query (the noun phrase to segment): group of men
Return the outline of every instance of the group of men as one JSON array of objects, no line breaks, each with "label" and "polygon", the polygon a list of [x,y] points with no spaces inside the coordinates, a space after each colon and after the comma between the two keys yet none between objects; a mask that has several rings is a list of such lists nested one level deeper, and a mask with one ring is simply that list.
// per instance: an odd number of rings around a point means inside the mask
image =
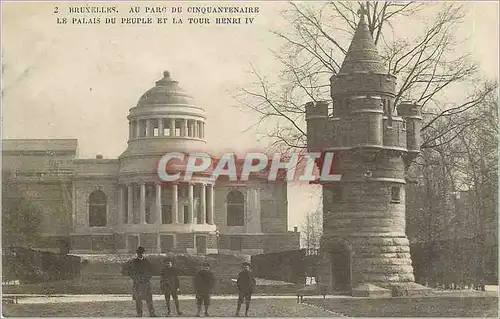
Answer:
[{"label": "group of men", "polygon": [[[131,277],[133,284],[133,298],[136,303],[137,316],[141,318],[143,314],[142,307],[142,301],[146,301],[150,316],[156,317],[152,299],[152,291],[150,282],[153,272],[151,263],[145,257],[145,250],[142,246],[137,248],[137,257],[131,260],[124,269],[123,274]],[[202,267],[196,274],[194,278],[194,288],[196,296],[197,314],[198,318],[204,305],[205,316],[209,316],[210,297],[215,284],[215,278],[210,268],[209,264],[205,262]],[[180,310],[178,295],[180,294],[180,283],[177,269],[173,266],[173,262],[169,259],[162,268],[160,274],[160,284],[164,294],[167,310],[167,316],[171,316],[170,298],[174,301],[176,312],[178,316],[183,314]],[[248,314],[251,298],[256,282],[251,272],[251,268],[249,263],[242,263],[243,270],[238,274],[237,285],[239,294],[237,303],[236,316],[239,316],[242,304],[245,303],[245,316],[249,315]]]}]

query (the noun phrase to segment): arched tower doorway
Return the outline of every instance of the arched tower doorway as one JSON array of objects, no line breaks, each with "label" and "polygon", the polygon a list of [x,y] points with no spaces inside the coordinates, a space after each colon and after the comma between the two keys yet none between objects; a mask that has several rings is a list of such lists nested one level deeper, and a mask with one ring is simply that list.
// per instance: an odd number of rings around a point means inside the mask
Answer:
[{"label": "arched tower doorway", "polygon": [[333,291],[350,293],[351,289],[351,275],[352,253],[350,249],[346,243],[338,242],[334,242],[329,245],[328,250],[330,266],[331,278],[331,286]]},{"label": "arched tower doorway", "polygon": [[321,244],[321,257],[316,280],[325,290],[335,294],[350,294],[353,286],[352,271],[352,260],[353,254],[351,245],[346,241],[342,239],[329,239],[325,240],[324,237]]}]

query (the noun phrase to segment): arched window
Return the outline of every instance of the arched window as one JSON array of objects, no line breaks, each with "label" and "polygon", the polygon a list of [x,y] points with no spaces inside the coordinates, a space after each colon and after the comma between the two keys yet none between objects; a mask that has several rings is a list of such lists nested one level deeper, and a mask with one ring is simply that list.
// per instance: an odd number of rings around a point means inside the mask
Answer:
[{"label": "arched window", "polygon": [[238,190],[232,190],[227,196],[227,226],[244,226],[244,195]]},{"label": "arched window", "polygon": [[100,190],[96,190],[90,194],[89,199],[89,227],[102,226],[106,226],[107,212],[107,198],[104,192]]}]

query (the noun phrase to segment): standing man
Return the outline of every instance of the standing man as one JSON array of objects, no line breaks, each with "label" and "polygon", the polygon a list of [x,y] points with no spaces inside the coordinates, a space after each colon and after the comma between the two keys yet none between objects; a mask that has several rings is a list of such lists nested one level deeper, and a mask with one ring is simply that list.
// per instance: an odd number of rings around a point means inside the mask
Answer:
[{"label": "standing man", "polygon": [[172,260],[168,259],[165,264],[161,271],[160,278],[160,282],[165,298],[167,309],[167,316],[170,316],[171,312],[170,303],[170,296],[173,300],[175,305],[177,315],[183,315],[179,308],[179,304],[178,295],[180,292],[180,287],[178,274],[177,269],[173,267]]},{"label": "standing man", "polygon": [[137,316],[141,318],[143,314],[142,305],[142,301],[146,300],[150,316],[151,317],[156,317],[152,300],[152,292],[150,282],[152,275],[152,264],[144,257],[145,249],[142,247],[138,247],[136,251],[137,257],[128,262],[123,270],[123,274],[129,276],[133,281],[133,298],[136,303]]},{"label": "standing man", "polygon": [[204,305],[205,311],[205,316],[209,316],[208,310],[210,303],[210,293],[213,288],[215,283],[215,279],[213,274],[210,269],[210,265],[206,262],[202,266],[202,270],[199,270],[194,278],[194,285],[196,294],[197,312],[197,317],[201,316],[200,315],[202,303]]},{"label": "standing man", "polygon": [[251,271],[250,272],[251,266],[249,263],[245,262],[242,266],[243,266],[243,270],[238,274],[237,284],[239,295],[237,303],[237,308],[235,316],[239,316],[242,303],[245,302],[245,316],[247,316],[253,291],[256,284],[256,281]]}]

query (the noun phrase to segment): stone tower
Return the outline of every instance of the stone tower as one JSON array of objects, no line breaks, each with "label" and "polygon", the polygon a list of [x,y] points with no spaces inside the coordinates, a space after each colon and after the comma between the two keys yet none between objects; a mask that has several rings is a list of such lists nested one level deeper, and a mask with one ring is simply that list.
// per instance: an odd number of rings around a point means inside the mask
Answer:
[{"label": "stone tower", "polygon": [[375,286],[387,288],[398,286],[411,289],[420,286],[415,284],[409,245],[405,232],[405,177],[408,166],[419,152],[421,116],[421,106],[404,102],[395,108],[395,77],[386,71],[363,16],[362,15],[344,61],[338,74],[331,77],[331,95],[333,102],[333,112],[327,103],[307,103],[306,108],[308,151],[334,152],[335,156],[334,165],[335,173],[343,175],[339,182],[321,183],[323,187],[324,231],[321,246],[322,254],[319,281],[337,291],[351,292],[358,288]]}]

